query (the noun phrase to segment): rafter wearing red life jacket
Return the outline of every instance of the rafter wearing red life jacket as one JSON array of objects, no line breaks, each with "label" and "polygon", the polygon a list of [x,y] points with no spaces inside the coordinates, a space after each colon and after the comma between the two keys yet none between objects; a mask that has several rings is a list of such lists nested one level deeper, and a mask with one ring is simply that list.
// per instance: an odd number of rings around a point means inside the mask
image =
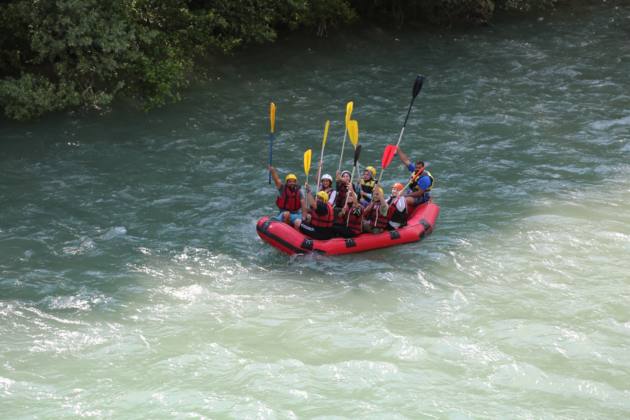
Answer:
[{"label": "rafter wearing red life jacket", "polygon": [[335,200],[334,207],[336,207],[340,209],[343,208],[346,203],[346,199],[349,189],[349,185],[343,182],[339,181],[338,180],[337,184]]},{"label": "rafter wearing red life jacket", "polygon": [[334,218],[334,211],[332,205],[326,202],[325,204],[327,211],[325,215],[320,214],[314,209],[310,209],[309,212],[311,216],[310,225],[316,228],[330,228],[333,226]]},{"label": "rafter wearing red life jacket", "polygon": [[374,229],[379,229],[384,230],[387,228],[390,217],[389,207],[387,214],[383,215],[380,211],[380,206],[374,205],[369,211],[365,219],[369,222],[369,226]]},{"label": "rafter wearing red life jacket", "polygon": [[284,184],[282,192],[276,199],[276,204],[280,210],[285,210],[291,212],[298,211],[301,207],[301,201],[300,199],[301,195],[299,186],[293,189]]},{"label": "rafter wearing red life jacket", "polygon": [[347,213],[344,219],[348,229],[348,232],[353,235],[359,235],[362,231],[363,213],[363,209],[360,207],[347,208]]},{"label": "rafter wearing red life jacket", "polygon": [[339,172],[336,177],[336,195],[335,199],[334,206],[337,211],[341,210],[345,205],[347,201],[347,195],[350,188],[349,185],[351,178],[351,171],[343,170],[340,175]]},{"label": "rafter wearing red life jacket", "polygon": [[308,191],[307,201],[311,201],[309,207],[307,220],[296,223],[295,227],[297,228],[303,233],[315,239],[325,240],[331,238],[333,233],[334,210],[331,204],[328,203],[328,194],[324,191],[319,191],[317,194],[317,198],[313,203],[313,199]]},{"label": "rafter wearing red life jacket", "polygon": [[389,226],[394,229],[405,226],[407,222],[408,212],[405,198],[398,196],[401,194],[404,187],[401,183],[395,183],[392,188],[392,194],[387,201],[389,208],[388,210]]}]

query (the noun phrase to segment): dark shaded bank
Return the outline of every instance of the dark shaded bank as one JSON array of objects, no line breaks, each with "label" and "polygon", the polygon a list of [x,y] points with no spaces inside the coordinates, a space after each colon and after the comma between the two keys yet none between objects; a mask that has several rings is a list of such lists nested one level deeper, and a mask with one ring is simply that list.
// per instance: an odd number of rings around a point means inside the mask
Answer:
[{"label": "dark shaded bank", "polygon": [[304,0],[252,0],[241,2],[226,0],[174,0],[166,3],[154,0],[113,0],[105,3],[95,0],[60,0],[44,2],[29,0],[5,1],[0,1],[0,105],[3,115],[12,119],[27,120],[55,111],[71,109],[105,109],[117,98],[127,98],[148,110],[180,99],[181,92],[194,80],[203,79],[212,68],[213,58],[232,53],[245,46],[273,42],[279,35],[299,30],[322,37],[336,30],[368,22],[400,28],[412,24],[449,26],[456,24],[486,24],[500,11],[524,13],[534,10],[562,10],[567,7],[575,8],[577,3],[560,0],[323,0],[315,2]]}]

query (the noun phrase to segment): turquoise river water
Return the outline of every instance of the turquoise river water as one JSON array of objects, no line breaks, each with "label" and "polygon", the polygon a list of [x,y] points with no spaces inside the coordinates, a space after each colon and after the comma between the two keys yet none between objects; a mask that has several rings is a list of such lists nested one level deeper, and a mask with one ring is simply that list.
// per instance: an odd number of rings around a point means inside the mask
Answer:
[{"label": "turquoise river water", "polygon": [[[0,122],[0,417],[195,418],[630,418],[630,6],[617,7],[600,6],[541,18],[499,19],[490,27],[395,34],[373,28],[320,40],[295,38],[252,50],[219,64],[210,83],[190,89],[182,103],[146,114],[118,106],[105,115],[53,115],[32,123]],[[417,72],[427,77],[412,111],[401,146],[414,158],[426,160],[437,181],[433,199],[442,209],[434,233],[420,243],[343,257],[288,257],[263,243],[254,232],[256,219],[274,211],[274,190],[267,182],[267,107],[271,99],[278,105],[274,161],[283,175],[292,170],[303,180],[302,153],[311,146],[318,157],[325,119],[332,121],[324,162],[327,173],[337,168],[346,100],[353,100],[363,148],[362,165],[379,163],[384,144],[396,141],[409,102],[412,83]],[[406,176],[398,160],[384,174],[386,185]]]}]

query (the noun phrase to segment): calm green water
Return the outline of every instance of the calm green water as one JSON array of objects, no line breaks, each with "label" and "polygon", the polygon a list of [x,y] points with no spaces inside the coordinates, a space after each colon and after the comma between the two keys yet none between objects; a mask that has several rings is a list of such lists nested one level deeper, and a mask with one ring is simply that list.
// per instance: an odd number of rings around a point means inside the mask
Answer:
[{"label": "calm green water", "polygon": [[[630,24],[630,7],[583,10],[566,17],[497,22],[492,28],[396,35],[373,29],[316,42],[293,39],[222,63],[213,82],[189,92],[183,103],[146,115],[118,108],[103,117],[51,116],[32,124],[1,123],[0,139],[0,417],[261,418],[630,418]],[[340,148],[345,102],[354,99],[365,164],[378,162],[385,143],[397,140],[416,72],[428,77],[408,124],[402,145],[413,157],[427,160],[437,181],[434,199],[443,208],[434,234],[421,243],[347,257],[290,259],[258,240],[254,226],[258,218],[273,211],[273,189],[266,183],[267,107],[270,99],[278,103],[278,136],[274,159],[280,170],[301,173],[303,150],[312,146],[317,155],[325,119],[332,119],[324,169],[335,170]],[[397,162],[384,176],[389,183],[406,175]]]}]

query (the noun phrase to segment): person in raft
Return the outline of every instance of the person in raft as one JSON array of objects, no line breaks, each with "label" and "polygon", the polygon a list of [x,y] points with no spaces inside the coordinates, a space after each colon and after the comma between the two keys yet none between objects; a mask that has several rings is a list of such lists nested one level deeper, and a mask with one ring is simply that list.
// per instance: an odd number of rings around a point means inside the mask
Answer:
[{"label": "person in raft", "polygon": [[334,225],[333,230],[336,235],[346,238],[349,238],[357,236],[362,233],[363,208],[359,203],[355,192],[350,191],[347,204],[339,213]]},{"label": "person in raft", "polygon": [[294,223],[294,227],[301,232],[315,239],[323,240],[332,238],[333,231],[334,211],[332,205],[328,203],[329,197],[325,191],[319,191],[316,196],[316,200],[311,194],[310,187],[306,183],[306,197],[302,210],[302,219],[297,219]]},{"label": "person in raft", "polygon": [[334,207],[335,209],[335,213],[338,214],[344,207],[346,203],[346,198],[347,194],[350,189],[351,173],[350,171],[345,170],[341,172],[337,171],[336,176],[336,190]]},{"label": "person in raft", "polygon": [[389,206],[385,200],[383,191],[381,187],[377,185],[374,187],[372,200],[364,210],[363,232],[372,233],[380,233],[387,229],[390,215]]},{"label": "person in raft", "polygon": [[425,165],[423,161],[418,161],[414,164],[398,146],[397,153],[403,163],[412,174],[410,178],[410,183],[409,188],[405,195],[406,203],[408,207],[413,206],[417,206],[430,200],[430,192],[434,184],[434,179],[430,172],[425,170]]},{"label": "person in raft", "polygon": [[278,192],[276,200],[276,204],[280,210],[280,213],[271,219],[274,220],[282,221],[288,224],[292,224],[301,217],[302,204],[304,201],[304,196],[298,184],[297,183],[297,176],[291,173],[286,176],[284,184],[281,182],[276,170],[273,166],[268,166],[270,171]]},{"label": "person in raft", "polygon": [[333,189],[332,184],[333,186],[333,181],[332,176],[328,174],[324,174],[321,178],[320,182],[320,186],[319,190],[324,191],[328,194],[329,198],[328,202],[334,206],[337,192]]},{"label": "person in raft", "polygon": [[393,230],[402,227],[406,225],[408,215],[406,203],[406,199],[401,196],[404,186],[400,183],[395,183],[392,188],[391,195],[387,201],[389,207],[388,211],[389,213],[389,224],[388,229]]},{"label": "person in raft", "polygon": [[363,172],[359,187],[360,193],[360,202],[363,207],[367,206],[372,199],[373,190],[376,183],[374,178],[376,175],[376,169],[372,166],[367,166]]}]

